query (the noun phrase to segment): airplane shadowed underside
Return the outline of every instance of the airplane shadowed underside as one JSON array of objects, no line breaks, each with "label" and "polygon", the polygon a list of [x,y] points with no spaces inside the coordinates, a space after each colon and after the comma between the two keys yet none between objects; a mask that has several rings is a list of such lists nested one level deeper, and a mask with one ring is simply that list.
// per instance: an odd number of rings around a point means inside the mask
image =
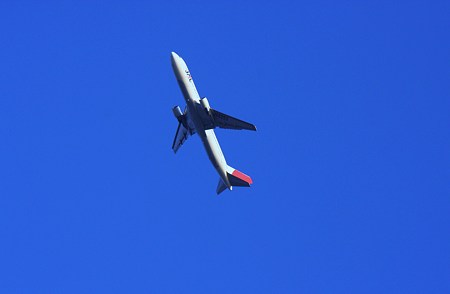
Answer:
[{"label": "airplane shadowed underside", "polygon": [[172,148],[175,154],[191,134],[198,134],[201,139],[210,160],[214,166],[220,177],[216,192],[219,194],[226,189],[232,190],[233,186],[249,187],[252,183],[252,179],[243,173],[227,165],[226,161],[214,132],[214,128],[219,127],[219,128],[240,130],[248,130],[257,131],[254,125],[220,112],[211,108],[206,97],[200,98],[189,70],[184,60],[172,51],[171,56],[172,67],[187,105],[183,112],[179,106],[175,106],[172,110],[179,123],[173,143]]}]

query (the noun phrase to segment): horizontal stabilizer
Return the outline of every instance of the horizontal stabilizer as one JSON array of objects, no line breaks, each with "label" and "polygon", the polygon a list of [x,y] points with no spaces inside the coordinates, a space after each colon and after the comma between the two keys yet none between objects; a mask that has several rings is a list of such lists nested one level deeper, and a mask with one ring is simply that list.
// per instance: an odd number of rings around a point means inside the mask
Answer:
[{"label": "horizontal stabilizer", "polygon": [[[224,181],[224,179],[220,178],[219,181],[216,191],[218,195],[228,188],[230,190],[232,190],[233,186],[244,187],[250,187],[250,186],[253,182],[251,178],[247,175],[227,165],[226,170],[226,174],[227,178],[225,179],[228,181]],[[229,182],[227,183],[224,182]]]},{"label": "horizontal stabilizer", "polygon": [[219,179],[219,181],[216,191],[217,195],[218,195],[224,191],[226,188],[227,190],[227,187],[225,183],[224,183],[222,179]]},{"label": "horizontal stabilizer", "polygon": [[211,108],[210,112],[214,121],[215,126],[221,128],[227,129],[244,130],[242,129],[256,131],[256,126],[250,123],[241,120],[220,112]]}]

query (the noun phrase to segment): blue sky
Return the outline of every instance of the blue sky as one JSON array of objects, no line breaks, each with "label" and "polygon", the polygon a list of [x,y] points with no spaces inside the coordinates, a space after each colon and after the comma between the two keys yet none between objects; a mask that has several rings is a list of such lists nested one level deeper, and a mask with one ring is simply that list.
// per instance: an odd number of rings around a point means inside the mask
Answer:
[{"label": "blue sky", "polygon": [[[297,1],[254,2],[176,1],[81,1],[51,2],[1,1],[0,14],[0,293],[450,293],[449,106],[449,1]],[[252,176],[254,186],[214,195],[218,178],[197,137],[190,138],[175,156],[170,148],[177,124],[171,112],[172,106],[184,104],[170,65],[170,51],[177,51],[187,62],[201,96],[207,96],[213,108],[256,124],[258,132],[216,131],[228,164]]]}]

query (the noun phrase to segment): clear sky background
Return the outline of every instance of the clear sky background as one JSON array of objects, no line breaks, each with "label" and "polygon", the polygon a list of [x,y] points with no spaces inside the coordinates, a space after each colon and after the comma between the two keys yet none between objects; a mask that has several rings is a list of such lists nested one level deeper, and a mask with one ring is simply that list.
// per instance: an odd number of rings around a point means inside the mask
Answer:
[{"label": "clear sky background", "polygon": [[[51,2],[0,1],[0,293],[450,293],[450,217],[449,182],[450,40],[449,1],[159,1],[59,1]],[[228,164],[253,177],[254,186],[214,195],[218,178],[197,136],[189,139],[175,156],[170,148],[177,125],[170,108],[184,103],[170,64],[170,51],[175,51],[186,60],[201,96],[207,96],[213,108],[256,124],[258,132],[216,130]]]}]

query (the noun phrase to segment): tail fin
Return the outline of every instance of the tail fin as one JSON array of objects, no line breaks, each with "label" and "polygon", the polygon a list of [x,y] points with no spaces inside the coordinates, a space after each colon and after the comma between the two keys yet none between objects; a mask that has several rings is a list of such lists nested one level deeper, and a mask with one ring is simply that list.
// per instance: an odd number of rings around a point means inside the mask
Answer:
[{"label": "tail fin", "polygon": [[251,185],[253,183],[251,177],[233,168],[229,167],[227,169],[227,174],[229,181],[232,186],[239,186],[250,187],[250,183]]},{"label": "tail fin", "polygon": [[228,181],[230,185],[230,187],[228,187],[226,183],[221,179],[219,179],[219,182],[216,190],[217,194],[218,194],[222,193],[225,189],[229,188],[231,191],[233,186],[246,187],[250,187],[250,186],[253,182],[251,178],[247,175],[229,166],[228,165],[226,169],[227,177]]}]

